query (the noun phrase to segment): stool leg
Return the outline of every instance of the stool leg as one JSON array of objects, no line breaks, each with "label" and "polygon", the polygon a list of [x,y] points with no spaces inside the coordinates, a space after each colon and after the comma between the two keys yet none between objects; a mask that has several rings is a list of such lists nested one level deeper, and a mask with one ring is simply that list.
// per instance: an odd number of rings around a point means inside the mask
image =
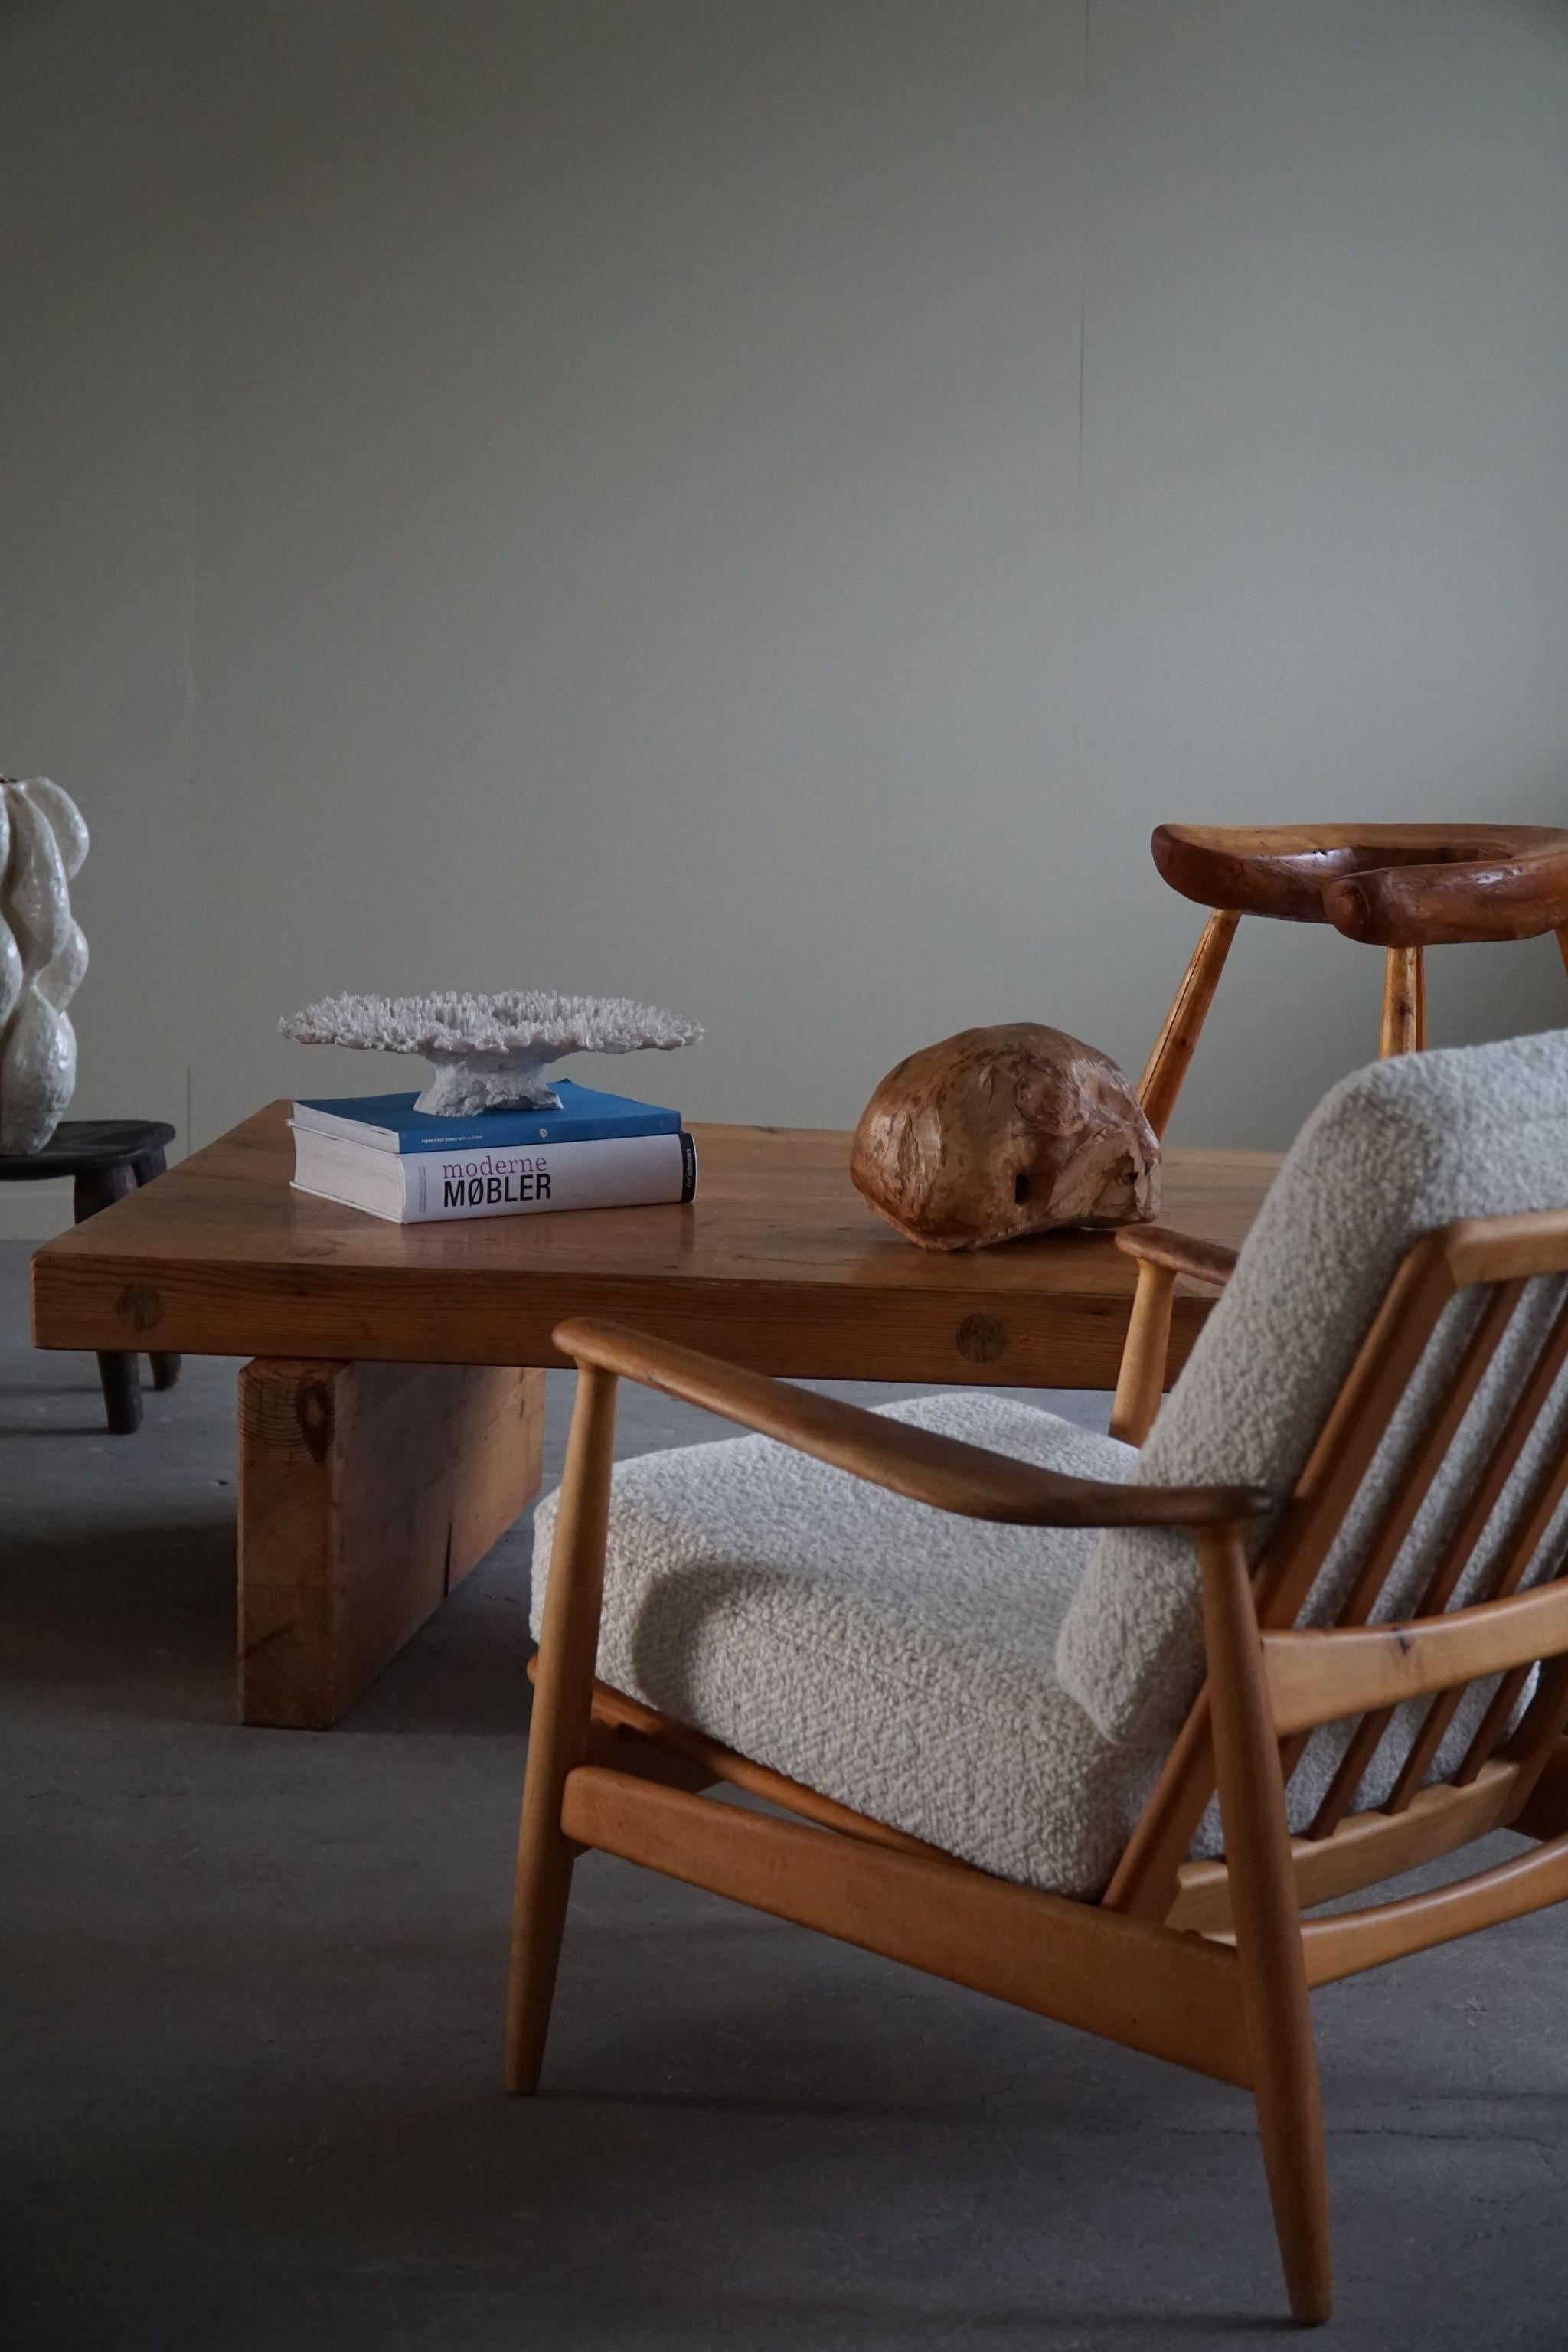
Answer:
[{"label": "stool leg", "polygon": [[1417,948],[1391,948],[1386,950],[1380,1051],[1380,1057],[1385,1058],[1419,1049],[1425,1039],[1425,983],[1423,950]]},{"label": "stool leg", "polygon": [[1136,1090],[1143,1110],[1157,1138],[1164,1133],[1224,967],[1239,919],[1238,913],[1217,908],[1208,919]]},{"label": "stool leg", "polygon": [[97,1358],[109,1433],[132,1435],[142,1426],[142,1410],[139,1384],[139,1356],[132,1354],[99,1351]]},{"label": "stool leg", "polygon": [[[112,1434],[132,1434],[141,1424],[142,1414],[139,1385],[139,1358],[134,1354],[98,1351],[98,1361],[108,1426]],[[78,1224],[135,1189],[137,1180],[132,1164],[128,1161],[78,1174],[74,1188],[74,1218]]]},{"label": "stool leg", "polygon": [[[154,1390],[163,1391],[172,1389],[179,1378],[182,1360],[177,1353],[151,1352],[149,1358]],[[138,1188],[166,1171],[166,1161],[163,1150],[158,1148],[138,1155],[132,1165]]]}]

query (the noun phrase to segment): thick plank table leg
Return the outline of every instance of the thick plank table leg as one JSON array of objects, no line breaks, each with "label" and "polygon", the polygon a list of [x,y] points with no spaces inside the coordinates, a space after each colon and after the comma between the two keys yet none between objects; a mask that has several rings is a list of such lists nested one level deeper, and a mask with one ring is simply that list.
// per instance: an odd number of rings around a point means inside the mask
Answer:
[{"label": "thick plank table leg", "polygon": [[517,1517],[539,1487],[542,1430],[543,1373],[510,1368],[256,1359],[240,1372],[239,1576],[239,1714],[246,1724],[318,1728],[333,1723]]}]

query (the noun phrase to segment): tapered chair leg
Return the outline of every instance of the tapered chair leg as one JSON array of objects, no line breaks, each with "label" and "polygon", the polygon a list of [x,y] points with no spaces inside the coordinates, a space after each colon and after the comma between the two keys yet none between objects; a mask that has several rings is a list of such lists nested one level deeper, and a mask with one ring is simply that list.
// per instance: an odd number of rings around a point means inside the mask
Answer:
[{"label": "tapered chair leg", "polygon": [[1208,1012],[1239,919],[1238,913],[1217,908],[1209,917],[1139,1083],[1138,1097],[1155,1135],[1163,1138]]},{"label": "tapered chair leg", "polygon": [[580,1370],[554,1537],[536,1677],[515,1876],[505,2072],[508,2091],[527,2095],[537,2087],[548,2028],[576,1849],[561,1830],[562,1797],[567,1777],[586,1757],[602,1597],[614,1442],[616,1377],[595,1367]]},{"label": "tapered chair leg", "polygon": [[1386,950],[1382,1023],[1380,1039],[1380,1058],[1394,1056],[1424,1047],[1426,1028],[1424,953],[1420,948],[1391,948]]},{"label": "tapered chair leg", "polygon": [[1217,1778],[1262,2151],[1291,2310],[1298,2322],[1317,2326],[1331,2317],[1332,2295],[1325,2145],[1299,1907],[1287,1826],[1279,1742],[1268,1703],[1255,1605],[1240,1531],[1226,1529],[1199,1537]]},{"label": "tapered chair leg", "polygon": [[1270,1998],[1271,1990],[1249,1992],[1247,2009],[1249,2037],[1256,2044],[1255,2094],[1261,2145],[1281,2260],[1292,2315],[1302,2326],[1322,2325],[1332,2315],[1332,2273],[1324,2137],[1319,2082],[1308,2017],[1304,2036],[1298,2032],[1293,2006]]}]

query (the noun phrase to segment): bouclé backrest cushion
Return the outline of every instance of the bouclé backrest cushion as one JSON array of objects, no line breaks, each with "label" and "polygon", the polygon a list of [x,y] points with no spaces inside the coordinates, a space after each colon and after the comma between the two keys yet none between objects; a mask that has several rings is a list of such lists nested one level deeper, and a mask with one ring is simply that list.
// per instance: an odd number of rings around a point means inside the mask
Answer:
[{"label": "boucl\u00e9 backrest cushion", "polygon": [[[1414,1054],[1358,1071],[1325,1097],[1289,1151],[1240,1256],[1140,1455],[1136,1483],[1247,1482],[1286,1495],[1296,1481],[1400,1262],[1415,1240],[1454,1219],[1568,1206],[1568,1031],[1479,1047]],[[1203,1639],[1196,1562],[1190,1537],[1163,1531],[1110,1530],[1099,1541],[1059,1630],[1056,1664],[1060,1684],[1109,1738],[1145,1740],[1173,1738],[1203,1678]],[[1503,1351],[1393,1575],[1378,1616],[1414,1610],[1442,1512],[1445,1479],[1458,1504],[1460,1452],[1487,1443],[1518,1383],[1528,1324],[1537,1342],[1553,1299],[1545,1296],[1524,1301],[1518,1345]],[[1474,1322],[1475,1302],[1461,1297],[1444,1318],[1414,1387],[1430,1391]],[[1324,1622],[1350,1583],[1342,1541],[1326,1561],[1302,1618]],[[1358,1499],[1362,1538],[1399,1466],[1393,1430]],[[1483,1547],[1457,1599],[1471,1597],[1485,1563]]]}]

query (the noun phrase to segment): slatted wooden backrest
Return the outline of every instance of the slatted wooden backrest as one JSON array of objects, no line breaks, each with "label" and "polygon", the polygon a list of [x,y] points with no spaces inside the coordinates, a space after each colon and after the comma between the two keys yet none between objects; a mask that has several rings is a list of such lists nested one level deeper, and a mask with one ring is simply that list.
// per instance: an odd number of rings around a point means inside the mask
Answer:
[{"label": "slatted wooden backrest", "polygon": [[[1568,1211],[1460,1222],[1424,1239],[1405,1257],[1255,1573],[1255,1590],[1287,1780],[1318,1726],[1352,1719],[1342,1759],[1292,1851],[1303,1906],[1366,1886],[1508,1822],[1521,1810],[1568,1717],[1568,1581],[1541,1586],[1568,1566],[1541,1550],[1568,1492],[1568,1443],[1540,1445],[1526,1474],[1521,1462],[1568,1364],[1568,1296],[1526,1298],[1533,1279],[1568,1274]],[[1194,1832],[1216,1788],[1206,1692],[1196,1701],[1104,1899],[1108,1906],[1186,1927],[1224,1929],[1230,1911],[1226,1864],[1186,1862]],[[1408,1435],[1331,1629],[1292,1630],[1426,1355],[1439,1323],[1461,1293],[1470,1293],[1468,1332],[1439,1379],[1422,1389],[1418,1426]],[[1509,1385],[1447,1507],[1409,1623],[1371,1625],[1385,1585],[1494,1360],[1506,1343],[1512,1358]],[[1376,1812],[1351,1810],[1403,1703],[1420,1697],[1427,1708]],[[1468,1689],[1500,1675],[1460,1759],[1439,1785],[1425,1784]],[[1483,1590],[1450,1607],[1487,1537]],[[1522,1720],[1513,1723],[1532,1672],[1546,1664]]]}]

